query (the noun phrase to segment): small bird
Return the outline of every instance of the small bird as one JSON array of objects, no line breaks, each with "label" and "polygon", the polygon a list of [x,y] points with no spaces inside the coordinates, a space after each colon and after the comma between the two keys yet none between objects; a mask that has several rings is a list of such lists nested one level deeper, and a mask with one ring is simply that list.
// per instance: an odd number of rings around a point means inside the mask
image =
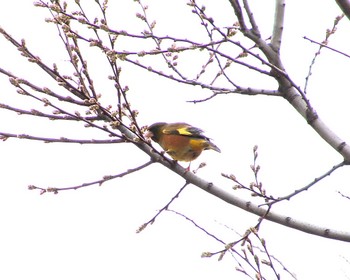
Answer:
[{"label": "small bird", "polygon": [[194,160],[201,154],[203,150],[207,150],[211,149],[218,152],[221,152],[217,146],[211,142],[209,138],[203,135],[203,130],[192,126],[186,123],[181,122],[173,123],[158,122],[149,126],[146,135],[148,137],[159,144],[173,159],[177,161],[181,161],[190,162]]}]

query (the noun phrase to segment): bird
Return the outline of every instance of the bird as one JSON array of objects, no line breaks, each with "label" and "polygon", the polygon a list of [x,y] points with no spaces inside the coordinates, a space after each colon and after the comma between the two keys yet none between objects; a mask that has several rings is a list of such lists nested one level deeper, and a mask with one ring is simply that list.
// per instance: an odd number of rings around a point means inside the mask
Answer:
[{"label": "bird", "polygon": [[193,126],[184,122],[169,123],[163,122],[158,122],[149,126],[145,135],[161,146],[167,154],[168,154],[176,161],[190,162],[199,157],[203,150],[213,150],[220,153],[221,151],[210,139],[203,134],[204,130]]}]

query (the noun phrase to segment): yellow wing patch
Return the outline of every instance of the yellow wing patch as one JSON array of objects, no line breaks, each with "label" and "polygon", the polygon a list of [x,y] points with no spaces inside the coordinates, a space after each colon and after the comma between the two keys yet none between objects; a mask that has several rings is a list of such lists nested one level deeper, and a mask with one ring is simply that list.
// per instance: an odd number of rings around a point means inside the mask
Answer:
[{"label": "yellow wing patch", "polygon": [[162,131],[164,134],[173,135],[177,135],[192,136],[193,134],[188,128],[187,126],[177,127],[170,126],[168,127],[163,129]]},{"label": "yellow wing patch", "polygon": [[165,134],[175,135],[192,136],[202,138],[207,138],[201,133],[204,132],[200,129],[192,126],[186,123],[178,123],[174,124],[171,124],[164,128],[162,132]]},{"label": "yellow wing patch", "polygon": [[193,135],[190,131],[189,132],[187,127],[183,127],[185,128],[178,128],[177,130],[180,135],[185,135],[189,136]]}]

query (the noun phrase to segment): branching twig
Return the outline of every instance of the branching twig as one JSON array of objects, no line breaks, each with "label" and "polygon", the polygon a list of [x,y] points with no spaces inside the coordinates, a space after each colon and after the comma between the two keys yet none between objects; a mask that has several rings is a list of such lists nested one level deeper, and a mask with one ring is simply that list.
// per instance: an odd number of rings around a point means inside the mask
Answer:
[{"label": "branching twig", "polygon": [[[121,64],[132,64],[172,80],[213,90],[215,94],[232,92],[250,94],[277,93],[276,95],[285,97],[320,135],[327,142],[350,163],[350,147],[322,122],[299,86],[293,82],[284,69],[280,56],[272,47],[246,24],[246,12],[251,25],[255,25],[246,4],[243,9],[239,0],[229,0],[240,23],[239,31],[257,47],[253,49],[245,47],[245,42],[235,41],[225,32],[213,25],[213,30],[208,29],[209,33],[220,37],[221,43],[210,45],[208,41],[196,44],[190,40],[168,36],[161,36],[149,31],[142,34],[130,34],[126,31],[114,30],[109,27],[105,15],[104,7],[99,5],[103,15],[103,19],[96,19],[90,22],[83,9],[77,12],[69,13],[66,8],[68,3],[60,7],[57,0],[50,3],[39,2],[40,5],[53,11],[54,18],[50,21],[60,27],[66,44],[69,40],[72,44],[68,58],[74,63],[78,62],[71,76],[61,74],[58,70],[57,66],[49,67],[27,48],[24,41],[19,42],[1,29],[0,32],[32,63],[36,64],[58,84],[68,91],[69,97],[62,97],[43,87],[32,86],[18,77],[1,72],[9,77],[12,84],[17,88],[19,92],[39,101],[45,106],[51,107],[61,114],[80,121],[86,125],[100,129],[105,132],[135,145],[150,156],[185,179],[187,184],[193,184],[226,202],[264,218],[305,232],[329,238],[346,241],[350,241],[350,234],[306,223],[283,215],[277,212],[267,211],[261,207],[234,195],[228,191],[189,172],[185,172],[183,168],[177,164],[173,164],[157,152],[144,140],[136,118],[138,112],[130,107],[126,93],[128,88],[120,78]],[[146,66],[140,49],[137,55],[142,62],[138,61],[125,52],[116,49],[120,46],[114,42],[120,37],[126,37],[131,40],[143,41],[148,40],[157,41],[156,47],[164,47],[161,40],[168,40],[175,45],[167,50],[159,48],[159,55],[174,54],[179,54],[183,51],[174,43],[182,42],[186,47],[193,46],[193,50],[202,50],[219,58],[217,61],[214,76],[220,71],[229,69],[222,64],[222,59],[253,71],[277,82],[275,91],[255,90],[251,91],[227,80],[230,85],[209,83],[188,79],[181,73],[175,77],[168,73],[163,73],[161,69],[153,70],[151,66]],[[109,79],[113,81],[116,92],[118,111],[113,113],[108,106],[103,106],[91,90],[86,90],[93,82],[83,72],[88,70],[84,65],[84,57],[75,52],[74,48],[80,48],[82,43],[99,48],[106,56],[112,71]],[[117,133],[105,126],[96,125],[93,121],[82,116],[78,110],[74,114],[47,99],[53,97],[64,102],[72,100],[74,108],[84,108],[97,115],[101,121],[109,122],[113,129],[119,129]],[[221,47],[225,43],[229,51],[233,48],[250,55],[254,65],[236,58],[231,52],[225,52],[226,48]],[[73,31],[67,21],[86,28],[94,33],[93,39],[79,35],[80,31]],[[109,43],[105,45],[100,34],[108,37]],[[180,71],[180,68],[173,65],[169,71]],[[154,24],[147,20],[147,23],[152,30]],[[211,22],[209,18],[204,18],[203,23]],[[87,82],[82,87],[82,81]],[[142,44],[133,44],[137,47]],[[150,50],[147,55],[152,55]]]},{"label": "branching twig", "polygon": [[[157,49],[161,49],[161,41],[159,41],[156,37],[152,36],[153,32],[153,30],[156,26],[156,22],[155,21],[149,22],[147,14],[148,5],[143,5],[141,1],[140,0],[136,2],[140,5],[140,6],[142,10],[142,14],[137,14],[137,15],[140,19],[146,23],[148,30],[144,31],[144,35],[149,36],[152,38],[156,45]],[[181,79],[186,79],[180,71],[176,68],[176,64],[169,58],[169,60],[167,57],[163,52],[161,55],[167,66],[168,67],[173,70],[174,73],[178,75]],[[175,48],[175,42],[172,47],[173,48]]]},{"label": "branching twig", "polygon": [[344,56],[348,58],[350,58],[350,55],[344,52],[338,50],[334,48],[330,47],[327,45],[326,44],[315,41],[305,36],[302,38],[309,41],[312,43],[316,44],[320,46],[320,48],[325,48],[337,53]]},{"label": "branching twig", "polygon": [[[0,109],[4,109],[15,112],[19,115],[27,115],[46,118],[50,120],[62,120],[66,121],[67,120],[74,121],[78,121],[80,120],[75,117],[64,115],[59,115],[62,113],[58,111],[53,112],[55,113],[53,114],[49,114],[39,111],[36,109],[26,110],[9,106],[10,105],[0,103]],[[84,120],[85,119],[89,121],[96,121],[101,119],[100,117],[96,116],[84,116]]]},{"label": "branching twig", "polygon": [[[272,259],[271,262],[274,261],[278,262],[279,264],[283,269],[285,271],[295,279],[296,279],[295,275],[290,271],[287,268],[282,262],[282,261],[278,259],[278,258],[271,254],[269,254],[269,258]],[[254,246],[254,248],[258,249],[261,253],[265,253],[265,252],[267,248],[267,246],[265,246],[266,248],[265,247],[264,249],[264,244],[260,244],[263,245],[263,248],[262,248],[258,246]],[[239,233],[232,228],[226,225],[226,224],[218,223],[221,225],[230,230],[236,232],[234,233],[239,235]],[[266,241],[259,238],[260,242],[262,241],[266,244]]]},{"label": "branching twig", "polygon": [[330,176],[333,172],[339,168],[344,166],[348,164],[347,162],[343,161],[342,162],[336,165],[335,165],[329,170],[327,172],[316,178],[310,183],[308,184],[304,187],[296,190],[292,193],[288,195],[281,197],[278,198],[273,201],[267,203],[265,204],[271,205],[278,202],[285,200],[289,200],[293,197],[300,193],[308,190],[313,186],[328,176]]},{"label": "branching twig", "polygon": [[[13,74],[1,68],[0,69],[0,73],[4,74],[10,78],[10,80],[16,81],[17,84],[22,84],[37,92],[56,98],[58,100],[70,103],[81,106],[86,106],[87,104],[83,101],[74,99],[70,96],[65,97],[56,93],[50,89],[46,87],[40,87],[32,83]],[[59,79],[59,77],[56,78]]]},{"label": "branching twig", "polygon": [[[227,41],[227,36],[223,36],[223,41],[214,47],[213,45],[214,52],[209,52],[209,59],[207,63],[203,65],[201,71],[197,76],[195,80],[197,81],[201,75],[205,73],[205,69],[213,62],[213,56],[216,61],[219,68],[219,71],[214,78],[210,84],[212,86],[219,76],[223,75],[230,84],[235,88],[240,88],[228,75],[225,70],[231,66],[232,61],[228,59],[223,67],[221,60],[220,62],[219,48],[223,43]],[[199,7],[194,0],[190,1],[190,6],[194,7],[193,12],[200,18],[201,24],[205,29],[211,42],[214,41],[213,32],[219,29],[215,24],[213,19],[205,13],[205,6]],[[208,25],[212,26],[213,30],[210,32]],[[228,35],[234,33],[228,32]]]},{"label": "branching twig", "polygon": [[220,243],[224,245],[226,244],[225,242],[213,234],[211,233],[203,227],[201,226],[192,219],[185,215],[177,211],[170,209],[166,209],[167,211],[175,213],[175,214],[180,216],[184,218],[191,223],[197,228],[203,232],[210,237],[214,239]]},{"label": "branching twig", "polygon": [[329,41],[330,36],[334,34],[336,32],[337,28],[337,26],[344,15],[340,15],[342,16],[337,16],[335,20],[334,21],[333,26],[331,30],[327,29],[326,33],[325,38],[322,43],[317,43],[317,42],[310,39],[305,36],[303,38],[310,41],[310,42],[315,43],[319,45],[319,49],[318,50],[315,54],[310,64],[308,73],[305,79],[304,91],[306,94],[308,84],[310,77],[312,74],[312,69],[316,62],[317,57],[320,55],[322,48],[327,48],[342,54],[345,55],[345,54],[335,50],[327,46]]},{"label": "branching twig", "polygon": [[[168,211],[172,212],[184,218],[191,223],[198,229],[203,232],[207,235],[215,240],[225,246],[226,247],[222,250],[215,252],[203,252],[201,257],[206,258],[211,257],[217,255],[219,255],[219,260],[223,260],[222,259],[226,252],[229,252],[232,256],[235,259],[242,270],[239,271],[244,272],[245,272],[244,265],[234,256],[237,256],[247,264],[253,271],[257,272],[256,268],[255,268],[253,263],[248,259],[244,253],[243,254],[237,250],[235,249],[235,245],[239,244],[249,236],[243,236],[236,241],[228,244],[201,226],[192,219],[185,215],[179,212],[174,210],[168,209]],[[246,273],[247,276],[250,273]]]},{"label": "branching twig", "polygon": [[107,175],[103,177],[103,179],[98,180],[86,183],[79,185],[68,187],[63,188],[53,187],[44,188],[35,186],[33,185],[29,185],[28,188],[30,190],[40,190],[40,194],[43,194],[47,192],[53,192],[54,194],[58,194],[58,192],[62,191],[71,190],[75,190],[97,184],[100,186],[104,183],[108,181],[116,178],[120,178],[140,170],[154,163],[152,160],[147,162],[146,163],[135,168],[129,169],[127,171],[120,173],[116,175]]},{"label": "branching twig", "polygon": [[65,143],[86,144],[110,144],[121,143],[125,143],[126,141],[122,139],[108,139],[104,140],[92,139],[71,139],[64,137],[57,138],[45,137],[34,136],[26,134],[15,134],[4,132],[0,132],[0,140],[5,141],[9,138],[27,139],[28,140],[42,141],[46,143]]},{"label": "branching twig", "polygon": [[[245,234],[239,239],[226,245],[225,244],[225,249],[213,253],[211,252],[206,252],[201,255],[204,257],[210,257],[219,254],[219,260],[221,260],[226,253],[229,252],[233,255],[237,255],[259,276],[258,279],[266,279],[263,275],[263,271],[261,265],[266,265],[271,268],[272,271],[276,277],[276,279],[280,279],[280,276],[275,266],[273,261],[276,260],[286,272],[293,276],[293,275],[282,263],[269,253],[267,249],[266,243],[265,239],[261,238],[259,234],[259,229],[262,222],[266,216],[270,209],[270,205],[265,216],[261,217],[256,225],[247,230]],[[259,258],[258,254],[254,253],[254,249],[257,249],[268,257],[268,261]],[[262,247],[254,245],[250,236],[250,235],[254,235],[258,239],[260,244]],[[249,276],[249,274],[241,263],[237,260],[240,266],[239,271]],[[239,253],[235,248],[240,243],[242,247],[245,246],[242,250],[243,254]],[[194,225],[203,231],[202,227],[198,227],[193,221]],[[208,235],[212,237],[211,233]]]},{"label": "branching twig", "polygon": [[280,97],[282,96],[282,93],[277,90],[268,90],[260,89],[248,88],[244,88],[240,87],[240,88],[235,90],[229,91],[222,90],[220,91],[213,90],[213,94],[208,97],[202,99],[192,100],[187,101],[187,102],[194,103],[198,103],[207,101],[213,98],[218,95],[228,94],[233,93],[250,96],[259,95],[271,96]]},{"label": "branching twig", "polygon": [[233,186],[234,191],[235,190],[240,189],[246,190],[250,192],[252,197],[259,197],[263,198],[266,202],[273,200],[274,201],[275,200],[272,195],[267,195],[262,183],[258,178],[258,175],[260,170],[260,166],[257,162],[258,154],[258,147],[256,144],[253,148],[253,163],[254,164],[250,165],[250,169],[253,171],[254,177],[254,181],[249,184],[249,187],[239,181],[234,175],[230,175],[222,173],[221,175],[225,178],[231,180],[237,184]]},{"label": "branching twig", "polygon": [[76,88],[66,79],[57,72],[55,68],[51,68],[46,65],[48,64],[43,63],[40,58],[36,56],[27,48],[24,40],[21,41],[21,43],[16,40],[4,30],[5,29],[0,28],[0,33],[10,42],[15,46],[16,46],[23,56],[28,58],[29,61],[36,64],[37,65],[45,72],[50,76],[56,81],[60,83],[60,85],[67,89],[70,92],[77,97],[82,100],[83,100],[90,98],[83,93],[83,92]]},{"label": "branching twig", "polygon": [[178,198],[180,194],[185,188],[189,183],[187,181],[180,189],[163,208],[160,209],[154,217],[147,222],[142,225],[138,228],[137,233],[139,233],[144,230],[147,226],[153,224],[158,216],[164,211],[168,209],[168,208],[174,200]]}]

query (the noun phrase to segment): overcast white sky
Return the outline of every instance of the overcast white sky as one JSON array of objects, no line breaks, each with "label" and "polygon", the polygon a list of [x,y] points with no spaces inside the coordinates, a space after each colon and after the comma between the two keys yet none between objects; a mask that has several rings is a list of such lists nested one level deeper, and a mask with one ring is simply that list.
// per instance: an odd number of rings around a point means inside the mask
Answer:
[{"label": "overcast white sky", "polygon": [[[0,209],[0,279],[135,279],[139,278],[152,279],[246,279],[235,271],[235,261],[228,255],[221,261],[200,258],[202,251],[219,251],[221,245],[194,227],[184,219],[170,212],[163,213],[151,227],[136,235],[137,228],[156,214],[183,185],[183,180],[161,166],[154,165],[140,172],[102,185],[73,191],[41,195],[36,191],[26,190],[29,184],[45,187],[67,187],[99,179],[104,175],[117,174],[147,161],[148,157],[136,149],[125,145],[103,145],[49,144],[10,139],[0,143],[1,162]],[[253,179],[249,167],[252,162],[252,147],[257,144],[259,148],[259,161],[262,167],[261,179],[269,192],[277,195],[285,195],[307,184],[340,161],[341,157],[319,138],[286,101],[275,98],[231,96],[223,96],[206,103],[194,105],[185,101],[201,96],[205,90],[181,85],[160,79],[150,74],[137,71],[125,78],[132,94],[131,102],[140,112],[140,123],[144,125],[159,121],[185,121],[203,128],[221,149],[222,153],[207,152],[192,165],[205,161],[208,166],[198,174],[226,188],[230,188],[232,184],[220,176],[221,172],[232,173],[246,183]],[[261,233],[267,240],[270,252],[278,258],[300,279],[350,279],[350,245],[342,242],[327,240],[267,222],[262,225]],[[341,12],[333,1],[288,1],[282,51],[285,66],[291,76],[302,88],[309,64],[317,47],[302,39],[304,35],[321,42],[326,28],[331,28],[335,16]],[[344,139],[350,139],[348,77],[350,60],[325,50],[324,55],[317,61],[308,92],[310,98],[322,119]],[[349,168],[343,168],[307,192],[289,202],[280,203],[275,209],[299,219],[349,232],[349,200],[340,198],[335,192],[341,191],[349,195]],[[170,208],[185,214],[226,242],[237,240],[236,230],[240,234],[257,222],[257,217],[229,205],[193,186],[189,186]],[[0,26],[18,38],[25,38],[29,46],[45,61],[64,63],[63,53],[58,48],[55,28],[43,22],[48,14],[32,5],[31,1],[13,0],[0,5]],[[86,129],[74,123],[67,132],[62,124],[17,115],[11,112],[0,111],[0,131],[38,135],[69,136],[79,138],[108,138],[100,132]],[[180,35],[187,32],[196,36],[196,26],[190,25],[192,19],[185,4],[171,6],[165,1],[148,1],[150,16],[158,17],[159,32]],[[25,61],[6,40],[0,37],[0,66],[41,83],[47,78],[31,65],[26,65]],[[138,5],[131,1],[120,1],[121,6],[114,7],[116,28],[142,31],[133,17]],[[5,77],[0,76],[0,103],[20,104],[27,109],[38,105],[19,99]],[[256,16],[268,38],[273,16],[273,0],[263,4],[253,1],[257,5]],[[349,21],[344,18],[336,35],[331,40],[331,45],[349,54],[348,36],[350,27]],[[232,11],[228,9],[227,1],[221,0],[207,10],[220,11],[219,23],[226,24],[233,21]],[[105,71],[96,65],[93,70],[102,92],[109,92]],[[241,75],[242,83],[250,83],[252,78]],[[176,27],[170,30],[160,26],[163,22]],[[257,80],[254,84],[258,88],[262,82]]]}]

